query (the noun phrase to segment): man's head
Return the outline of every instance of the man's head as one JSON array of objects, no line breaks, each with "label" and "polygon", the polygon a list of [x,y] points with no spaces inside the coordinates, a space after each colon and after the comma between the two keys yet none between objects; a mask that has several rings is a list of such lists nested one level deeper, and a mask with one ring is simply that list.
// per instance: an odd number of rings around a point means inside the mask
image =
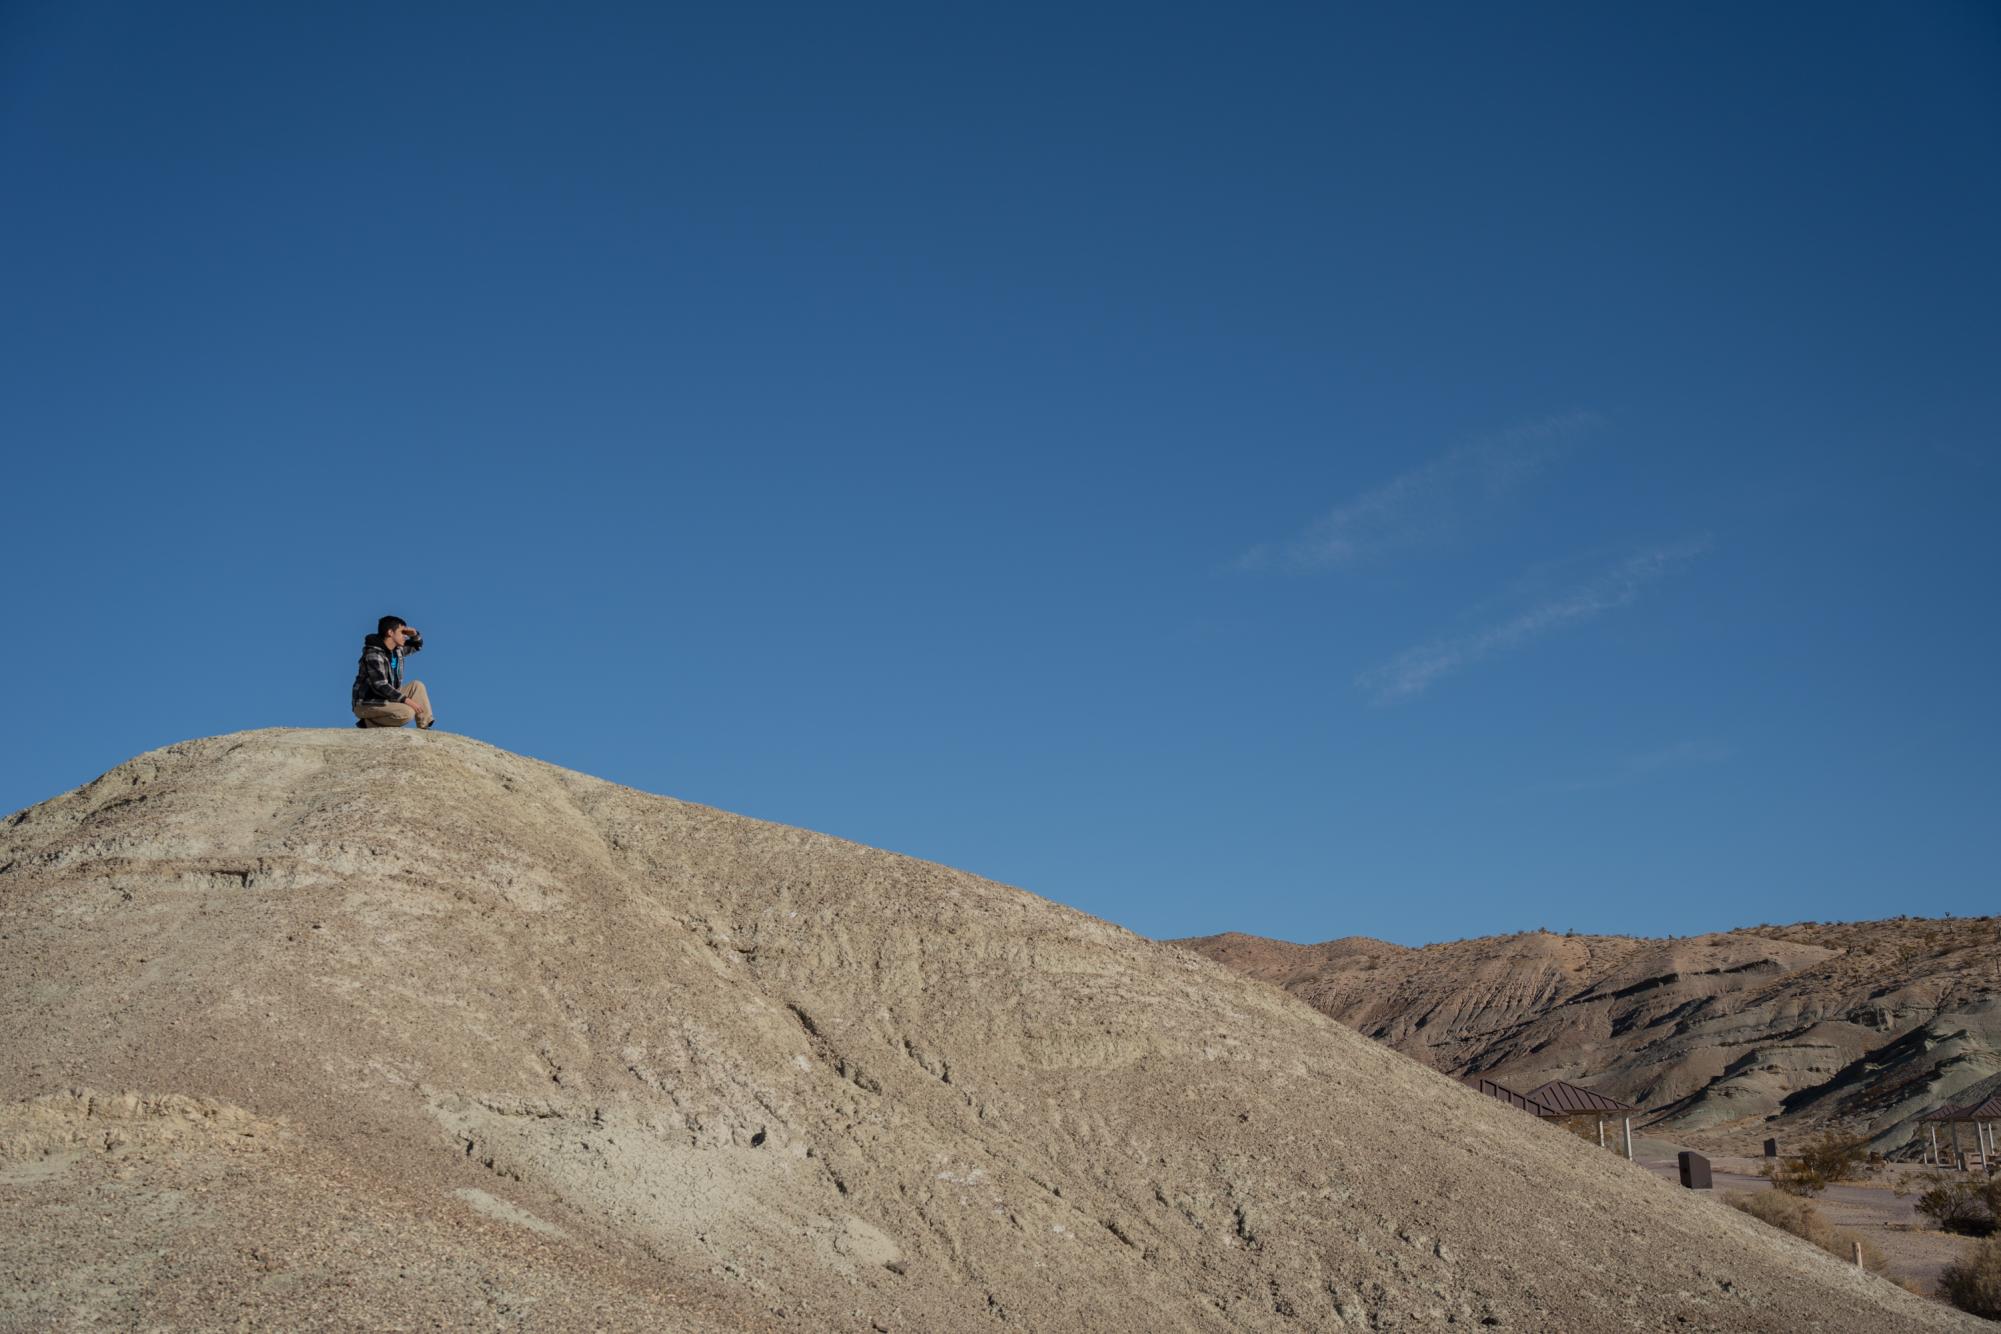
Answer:
[{"label": "man's head", "polygon": [[382,616],[378,622],[378,633],[386,646],[393,651],[402,649],[407,637],[407,624],[401,618],[393,616]]}]

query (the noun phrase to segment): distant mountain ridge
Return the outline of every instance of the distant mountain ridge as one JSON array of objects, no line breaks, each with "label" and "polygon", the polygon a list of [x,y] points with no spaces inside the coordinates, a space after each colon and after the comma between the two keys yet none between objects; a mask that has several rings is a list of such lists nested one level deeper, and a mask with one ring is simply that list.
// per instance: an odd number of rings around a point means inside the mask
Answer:
[{"label": "distant mountain ridge", "polygon": [[1519,1090],[1556,1078],[1589,1085],[1649,1108],[1667,1133],[1747,1147],[1761,1136],[1839,1126],[1866,1133],[1877,1147],[1892,1151],[1916,1140],[1915,1117],[1945,1101],[1964,1101],[2001,1091],[2001,917],[1930,919],[1906,917],[1859,923],[1799,923],[1664,940],[1533,932],[1410,948],[1358,936],[1305,945],[1231,932],[1174,942],[1290,992],[1323,1012],[1449,1075],[1479,1074]]}]

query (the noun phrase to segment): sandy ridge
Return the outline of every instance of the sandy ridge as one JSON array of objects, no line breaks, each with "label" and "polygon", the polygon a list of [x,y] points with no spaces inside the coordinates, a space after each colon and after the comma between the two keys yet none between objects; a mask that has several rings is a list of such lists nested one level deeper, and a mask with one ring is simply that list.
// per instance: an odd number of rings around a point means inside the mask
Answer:
[{"label": "sandy ridge", "polygon": [[345,1327],[1087,1329],[1921,1330],[1977,1327],[1465,1090],[1255,980],[1023,892],[916,860],[619,787],[448,735],[296,729],[210,738],[156,751],[0,826],[0,1008],[19,1019],[0,1046],[0,1104],[31,1120],[73,1090],[131,1090],[147,1106],[236,1108],[274,1147],[250,1154],[209,1133],[87,1153],[52,1148],[35,1179],[0,1181],[0,1204],[23,1225],[0,1242],[0,1322]]}]

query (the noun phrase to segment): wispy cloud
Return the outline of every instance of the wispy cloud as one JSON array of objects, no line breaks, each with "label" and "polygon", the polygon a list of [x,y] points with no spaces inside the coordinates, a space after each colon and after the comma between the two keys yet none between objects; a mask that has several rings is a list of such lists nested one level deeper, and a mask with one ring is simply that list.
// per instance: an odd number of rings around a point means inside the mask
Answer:
[{"label": "wispy cloud", "polygon": [[1704,535],[1637,553],[1585,583],[1509,619],[1468,634],[1441,638],[1405,651],[1357,677],[1357,685],[1371,693],[1379,705],[1419,695],[1438,680],[1482,660],[1519,647],[1546,634],[1585,621],[1634,602],[1646,586],[1709,549],[1710,539]]},{"label": "wispy cloud", "polygon": [[1246,551],[1231,564],[1238,571],[1266,570],[1307,571],[1358,564],[1399,550],[1443,541],[1455,533],[1468,514],[1494,503],[1526,479],[1546,468],[1586,433],[1603,423],[1597,414],[1579,410],[1527,423],[1454,449],[1346,501],[1287,541],[1263,544]]},{"label": "wispy cloud", "polygon": [[1730,758],[1735,752],[1730,745],[1711,739],[1691,739],[1625,757],[1607,772],[1589,777],[1549,782],[1537,785],[1541,790],[1574,793],[1619,788],[1642,782],[1668,771],[1719,763]]}]

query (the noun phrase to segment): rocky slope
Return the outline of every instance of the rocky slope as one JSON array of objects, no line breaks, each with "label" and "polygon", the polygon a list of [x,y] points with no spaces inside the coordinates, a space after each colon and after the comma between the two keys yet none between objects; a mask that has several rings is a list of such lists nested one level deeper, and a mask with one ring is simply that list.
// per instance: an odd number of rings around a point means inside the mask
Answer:
[{"label": "rocky slope", "polygon": [[1583,1083],[1662,1113],[1661,1129],[1689,1140],[1747,1148],[1769,1133],[1791,1138],[1829,1125],[1858,1130],[1891,1152],[1914,1141],[1916,1116],[1944,1102],[1988,1095],[2001,1086],[2001,918],[1899,920],[1767,927],[1668,941],[1533,933],[1452,942],[1413,949],[1356,937],[1307,946],[1230,933],[1178,942],[1243,973],[1278,985],[1322,1011],[1445,1073],[1478,1073],[1525,1090],[1553,1077]]},{"label": "rocky slope", "polygon": [[1440,1077],[1265,985],[1019,891],[910,859],[622,788],[448,735],[344,730],[273,730],[195,741],[140,757],[81,789],[0,822],[0,1014],[0,1327],[124,1327],[943,1330],[1238,1330],[1478,1327],[1524,1330],[1944,1330],[1978,1326]]}]

